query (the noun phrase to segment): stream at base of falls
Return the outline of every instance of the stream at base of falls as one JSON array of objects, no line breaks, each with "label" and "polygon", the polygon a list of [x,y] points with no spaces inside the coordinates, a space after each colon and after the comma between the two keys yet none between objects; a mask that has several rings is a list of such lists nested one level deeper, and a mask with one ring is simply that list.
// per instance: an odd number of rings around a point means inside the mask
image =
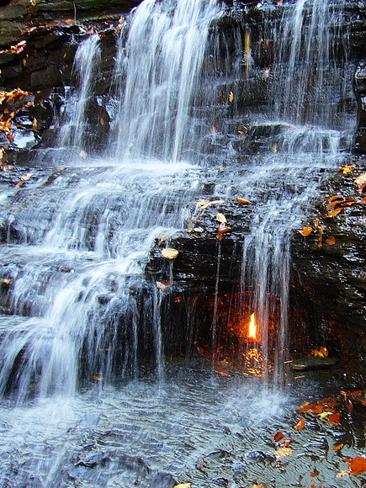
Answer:
[{"label": "stream at base of falls", "polygon": [[[193,488],[244,488],[261,482],[273,487],[304,486],[299,470],[312,471],[314,458],[322,461],[322,475],[333,483],[339,464],[332,452],[325,460],[322,449],[333,435],[314,428],[288,471],[278,468],[272,439],[276,432],[290,428],[295,408],[304,400],[313,399],[314,390],[335,393],[339,385],[326,375],[304,380],[299,387],[285,375],[284,364],[288,354],[288,315],[291,248],[291,235],[301,227],[310,201],[319,191],[323,174],[345,162],[353,136],[354,120],[341,103],[349,80],[338,78],[347,60],[347,43],[340,38],[341,9],[328,0],[296,0],[271,32],[277,47],[267,112],[251,113],[250,133],[255,151],[242,151],[243,130],[225,134],[225,123],[217,127],[209,106],[225,84],[241,77],[243,60],[219,59],[211,24],[222,16],[223,6],[216,0],[144,0],[121,29],[108,108],[112,127],[107,148],[95,157],[87,153],[94,135],[86,116],[95,80],[101,73],[100,37],[94,33],[77,48],[74,70],[76,88],[67,88],[55,147],[43,149],[29,167],[26,188],[2,187],[0,218],[2,241],[0,272],[3,287],[0,322],[0,382],[1,488],[75,487],[172,488],[176,482],[191,481]],[[162,325],[162,290],[145,273],[152,247],[159,241],[168,242],[187,229],[187,221],[197,212],[208,180],[215,182],[211,197],[221,202],[242,195],[254,209],[240,242],[243,262],[238,287],[251,292],[242,305],[257,315],[261,339],[255,347],[264,356],[263,378],[252,378],[245,373],[221,378],[207,360],[194,353],[183,362],[183,354],[166,354],[167,342]],[[229,91],[226,114],[229,124],[237,126],[244,116],[235,112],[235,94]],[[218,261],[212,334],[215,349],[220,265]],[[271,332],[272,297],[276,297],[276,331]],[[176,270],[171,262],[169,280],[174,282]],[[316,72],[315,66],[329,67],[329,72]],[[342,50],[338,65],[331,56]],[[205,63],[215,65],[209,76]],[[175,316],[169,319],[174,329]]]}]

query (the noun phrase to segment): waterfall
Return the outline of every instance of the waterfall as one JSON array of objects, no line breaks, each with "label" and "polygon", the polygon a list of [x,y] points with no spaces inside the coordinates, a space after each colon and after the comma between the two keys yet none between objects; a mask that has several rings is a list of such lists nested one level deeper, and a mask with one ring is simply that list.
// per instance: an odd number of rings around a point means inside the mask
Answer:
[{"label": "waterfall", "polygon": [[184,159],[190,142],[187,136],[190,109],[193,96],[196,91],[207,42],[210,23],[219,13],[217,0],[200,1],[170,0],[162,2],[147,0],[138,7],[132,20],[127,39],[121,33],[119,61],[116,71],[120,77],[125,78],[119,97],[121,101],[117,122],[117,156],[126,159],[146,157],[154,157],[174,161]]},{"label": "waterfall", "polygon": [[83,155],[87,147],[87,140],[86,138],[88,131],[93,130],[88,128],[87,115],[88,104],[94,85],[94,79],[98,72],[101,57],[100,40],[98,35],[94,34],[80,44],[76,52],[73,69],[73,74],[76,80],[77,89],[77,93],[69,92],[66,104],[67,110],[65,114],[66,119],[62,120],[61,130],[59,137],[59,145],[67,148],[68,155],[72,157]]},{"label": "waterfall", "polygon": [[188,207],[193,198],[196,177],[194,168],[177,160],[183,157],[189,112],[205,54],[210,23],[221,12],[215,0],[170,0],[165,2],[144,0],[134,13],[127,37],[121,36],[119,59],[123,66],[116,66],[116,73],[121,73],[119,98],[121,107],[116,117],[118,138],[117,155],[96,164],[80,165],[81,150],[86,154],[88,135],[87,106],[92,94],[101,56],[100,37],[96,34],[80,44],[75,56],[74,73],[79,88],[67,98],[60,145],[66,146],[66,155],[72,162],[69,170],[62,168],[56,193],[45,189],[45,197],[29,210],[34,222],[41,221],[43,225],[32,227],[22,223],[22,238],[9,251],[18,262],[12,274],[15,283],[9,298],[9,308],[17,317],[14,327],[4,333],[0,346],[0,396],[12,390],[20,403],[32,394],[44,398],[53,394],[74,395],[83,383],[97,377],[102,383],[138,374],[139,356],[153,336],[152,353],[155,357],[156,374],[161,380],[164,376],[164,355],[161,325],[161,299],[159,290],[153,290],[154,298],[143,314],[137,307],[136,298],[130,289],[143,281],[144,267],[155,239],[184,227]]},{"label": "waterfall", "polygon": [[[249,198],[260,199],[253,218],[250,233],[244,237],[243,251],[242,290],[253,290],[253,294],[242,300],[242,307],[256,312],[261,329],[261,343],[258,347],[267,359],[264,369],[267,378],[271,368],[268,359],[273,357],[273,368],[277,380],[282,382],[288,339],[288,318],[291,248],[292,233],[300,228],[308,204],[319,190],[319,169],[333,167],[342,160],[341,139],[352,140],[352,124],[349,132],[345,108],[338,102],[344,98],[346,82],[344,74],[348,51],[348,38],[340,29],[343,1],[335,6],[331,0],[298,0],[285,8],[281,22],[274,29],[274,48],[275,56],[270,97],[275,107],[273,124],[279,129],[268,140],[269,153],[261,157],[262,163],[257,172],[244,179],[243,186]],[[272,122],[263,119],[258,121],[258,131],[264,125],[270,127]],[[273,317],[276,317],[275,333],[273,329]],[[252,187],[257,184],[262,188],[258,191]]]}]

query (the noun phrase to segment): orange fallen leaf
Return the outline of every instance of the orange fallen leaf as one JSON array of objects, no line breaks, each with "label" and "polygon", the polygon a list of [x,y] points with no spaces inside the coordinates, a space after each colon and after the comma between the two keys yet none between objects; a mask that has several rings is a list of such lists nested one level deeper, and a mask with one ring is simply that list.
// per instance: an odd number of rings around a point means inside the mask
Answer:
[{"label": "orange fallen leaf", "polygon": [[340,443],[342,444],[339,444],[333,447],[332,450],[335,452],[342,450],[344,446],[344,444]]},{"label": "orange fallen leaf", "polygon": [[335,195],[330,197],[329,197],[326,201],[330,203],[332,203],[338,201],[343,201],[344,197],[341,195]]},{"label": "orange fallen leaf", "polygon": [[291,439],[288,439],[284,440],[284,442],[280,444],[280,447],[283,448],[288,448],[293,442],[293,440]]},{"label": "orange fallen leaf", "polygon": [[241,205],[247,205],[251,203],[251,201],[247,199],[241,197],[237,197],[236,200],[237,203]]},{"label": "orange fallen leaf", "polygon": [[319,471],[315,469],[314,470],[314,471],[310,473],[310,477],[315,478],[319,476]]},{"label": "orange fallen leaf", "polygon": [[326,244],[329,246],[334,246],[336,244],[336,240],[334,236],[330,236],[326,241]]},{"label": "orange fallen leaf", "polygon": [[349,465],[349,470],[351,474],[357,476],[363,474],[366,470],[366,459],[360,456],[346,461]]},{"label": "orange fallen leaf", "polygon": [[298,231],[303,237],[307,237],[311,235],[313,231],[313,228],[311,227],[303,227],[302,229]]},{"label": "orange fallen leaf", "polygon": [[274,441],[277,442],[278,442],[284,438],[284,434],[283,433],[279,431],[279,432],[276,433],[274,437]]},{"label": "orange fallen leaf", "polygon": [[295,430],[298,431],[303,430],[305,427],[305,419],[303,418],[301,418],[294,427]]},{"label": "orange fallen leaf", "polygon": [[334,413],[328,416],[328,422],[334,425],[339,425],[341,422],[341,414],[337,412],[338,413]]}]

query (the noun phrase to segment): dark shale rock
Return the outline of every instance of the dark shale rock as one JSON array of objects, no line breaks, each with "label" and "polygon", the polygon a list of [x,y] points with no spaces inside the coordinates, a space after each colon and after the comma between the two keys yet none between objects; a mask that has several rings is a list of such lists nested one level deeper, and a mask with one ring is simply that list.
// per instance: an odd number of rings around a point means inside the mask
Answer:
[{"label": "dark shale rock", "polygon": [[0,46],[5,47],[18,41],[22,31],[31,26],[51,23],[55,21],[75,18],[79,21],[94,17],[118,14],[127,13],[132,8],[139,4],[141,0],[61,0],[37,0],[33,6],[29,0],[12,0],[6,5],[0,6]]}]

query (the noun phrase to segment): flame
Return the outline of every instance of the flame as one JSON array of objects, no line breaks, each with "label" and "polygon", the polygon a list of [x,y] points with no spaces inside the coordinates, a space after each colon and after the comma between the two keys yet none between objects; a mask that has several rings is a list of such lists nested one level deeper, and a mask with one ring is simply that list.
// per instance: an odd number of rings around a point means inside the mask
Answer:
[{"label": "flame", "polygon": [[258,339],[258,330],[256,320],[255,313],[252,313],[250,319],[248,331],[248,339],[251,341],[257,341]]}]

